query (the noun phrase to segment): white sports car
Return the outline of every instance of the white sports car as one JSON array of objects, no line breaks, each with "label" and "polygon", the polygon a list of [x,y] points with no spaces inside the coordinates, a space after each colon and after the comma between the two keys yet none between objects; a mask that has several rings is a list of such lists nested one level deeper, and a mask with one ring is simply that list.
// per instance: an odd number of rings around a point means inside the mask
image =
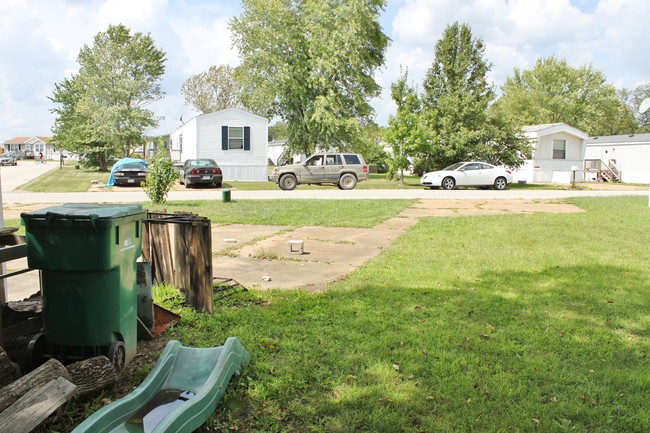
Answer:
[{"label": "white sports car", "polygon": [[421,178],[420,185],[433,189],[442,188],[446,190],[450,190],[457,186],[464,186],[493,187],[497,190],[504,190],[513,179],[511,170],[481,162],[475,162],[459,162],[447,167],[442,170],[426,173]]}]

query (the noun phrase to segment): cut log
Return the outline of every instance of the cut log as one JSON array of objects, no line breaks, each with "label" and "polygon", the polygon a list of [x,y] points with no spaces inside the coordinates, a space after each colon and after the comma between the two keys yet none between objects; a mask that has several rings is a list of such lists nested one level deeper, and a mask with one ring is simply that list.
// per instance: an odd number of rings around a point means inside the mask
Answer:
[{"label": "cut log", "polygon": [[68,370],[57,360],[52,358],[38,368],[27,374],[10,384],[0,389],[0,411],[4,410],[20,398],[31,390],[39,387],[47,383],[51,380],[59,377],[70,378]]},{"label": "cut log", "polygon": [[0,388],[16,380],[19,376],[19,371],[16,370],[16,364],[11,361],[6,353],[0,345]]},{"label": "cut log", "polygon": [[1,414],[0,419],[0,433],[29,433],[75,394],[76,386],[63,377],[58,377],[39,387],[35,388],[28,392]]},{"label": "cut log", "polygon": [[119,378],[114,367],[106,356],[99,356],[90,358],[68,365],[67,368],[70,374],[70,379],[72,383],[76,385],[79,396],[85,396],[95,393],[116,383]]}]

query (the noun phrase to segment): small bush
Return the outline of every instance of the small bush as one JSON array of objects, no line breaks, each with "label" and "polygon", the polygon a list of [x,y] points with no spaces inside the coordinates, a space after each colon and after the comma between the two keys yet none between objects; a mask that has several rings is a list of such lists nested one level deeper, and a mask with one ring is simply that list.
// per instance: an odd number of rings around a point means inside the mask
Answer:
[{"label": "small bush", "polygon": [[144,185],[144,190],[147,195],[154,204],[165,204],[168,193],[178,178],[178,174],[173,165],[173,161],[166,156],[164,150],[159,144],[155,157],[150,161]]}]

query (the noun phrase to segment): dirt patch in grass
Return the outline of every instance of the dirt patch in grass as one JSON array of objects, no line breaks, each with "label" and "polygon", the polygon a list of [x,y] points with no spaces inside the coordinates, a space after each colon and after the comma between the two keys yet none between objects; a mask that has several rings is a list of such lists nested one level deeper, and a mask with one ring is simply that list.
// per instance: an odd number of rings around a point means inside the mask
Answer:
[{"label": "dirt patch in grass", "polygon": [[[294,229],[286,227],[254,225],[248,226],[235,225],[213,228],[213,250],[218,253],[213,260],[214,274],[220,277],[231,278],[246,287],[268,289],[322,291],[331,283],[346,278],[348,274],[379,254],[422,217],[455,217],[477,215],[493,215],[519,213],[527,214],[540,212],[557,213],[584,212],[579,207],[567,203],[517,200],[420,200],[398,215],[370,228],[302,227]],[[292,252],[288,245],[291,240],[303,241],[303,253]],[[230,241],[237,239],[237,243],[226,243],[226,238]],[[225,246],[228,254],[223,254]],[[239,243],[242,235],[244,242]]]}]

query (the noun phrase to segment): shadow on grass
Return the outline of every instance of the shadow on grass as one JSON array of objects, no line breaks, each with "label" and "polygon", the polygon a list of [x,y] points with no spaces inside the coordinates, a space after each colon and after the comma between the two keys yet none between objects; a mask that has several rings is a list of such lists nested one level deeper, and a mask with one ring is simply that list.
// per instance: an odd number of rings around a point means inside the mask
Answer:
[{"label": "shadow on grass", "polygon": [[[647,431],[650,427],[646,411],[647,394],[650,389],[648,377],[648,291],[643,276],[621,267],[553,267],[540,272],[485,272],[473,281],[435,288],[365,287],[353,291],[334,290],[318,295],[256,292],[228,301],[209,324],[188,319],[188,327],[198,326],[202,334],[239,336],[253,358],[243,378],[231,388],[226,405],[219,409],[217,418],[229,420],[232,425],[267,431],[389,432],[404,431]],[[192,340],[192,330],[182,338]]]}]

